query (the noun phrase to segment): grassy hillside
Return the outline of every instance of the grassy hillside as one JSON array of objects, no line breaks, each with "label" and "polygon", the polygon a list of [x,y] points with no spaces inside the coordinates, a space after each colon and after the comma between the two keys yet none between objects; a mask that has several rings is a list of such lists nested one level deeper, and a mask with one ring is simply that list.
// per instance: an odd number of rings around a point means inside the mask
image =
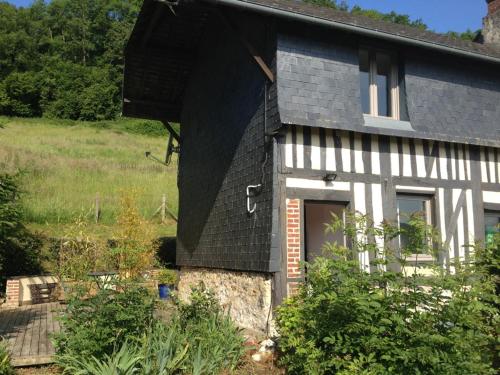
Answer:
[{"label": "grassy hillside", "polygon": [[[120,194],[124,191],[136,191],[141,213],[149,219],[161,204],[162,195],[166,194],[169,208],[177,212],[177,197],[176,176],[177,164],[175,159],[168,168],[145,158],[145,152],[149,151],[160,158],[164,157],[167,133],[156,123],[124,119],[119,121],[90,123],[58,120],[9,118],[0,117],[0,169],[10,171],[21,170],[26,214],[30,226],[56,236],[64,232],[64,227],[81,215],[85,215],[90,223],[93,219],[96,194],[100,196],[101,220],[94,231],[106,236],[112,229],[119,207]],[[175,235],[175,222],[171,220],[161,225],[159,218],[155,218],[158,235]]]}]

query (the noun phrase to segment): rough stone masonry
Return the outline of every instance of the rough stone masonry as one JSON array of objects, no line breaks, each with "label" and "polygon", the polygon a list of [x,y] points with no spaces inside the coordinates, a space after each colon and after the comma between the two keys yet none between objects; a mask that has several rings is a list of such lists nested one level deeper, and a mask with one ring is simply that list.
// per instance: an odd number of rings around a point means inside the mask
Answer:
[{"label": "rough stone masonry", "polygon": [[483,23],[483,32],[484,42],[488,44],[494,44],[500,48],[500,0],[487,0],[488,4],[488,15],[484,18]]},{"label": "rough stone masonry", "polygon": [[260,273],[230,271],[217,269],[182,267],[180,274],[178,289],[179,298],[185,301],[189,300],[189,296],[191,292],[191,288],[198,286],[201,282],[209,290],[214,293],[224,309],[229,312],[230,316],[240,327],[264,333],[273,332],[271,293],[271,276]]}]

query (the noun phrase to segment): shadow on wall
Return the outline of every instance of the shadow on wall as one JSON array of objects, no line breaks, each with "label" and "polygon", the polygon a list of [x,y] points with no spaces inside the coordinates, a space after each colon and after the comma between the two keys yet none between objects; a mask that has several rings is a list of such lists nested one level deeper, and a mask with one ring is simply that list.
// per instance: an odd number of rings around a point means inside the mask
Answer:
[{"label": "shadow on wall", "polygon": [[158,244],[159,242],[157,253],[158,258],[162,266],[167,267],[176,267],[176,237],[163,237],[158,239]]},{"label": "shadow on wall", "polygon": [[[257,151],[261,143],[259,137],[263,131],[260,122],[263,118],[264,78],[250,58],[241,43],[219,23],[212,20],[199,54],[198,64],[193,73],[185,97],[181,128],[182,144],[179,166],[179,251],[187,251],[192,255],[197,249],[201,239],[210,237],[211,242],[224,242],[217,232],[235,230],[226,219],[231,216],[234,221],[245,222],[244,218],[237,219],[233,217],[245,213],[245,186],[256,182],[251,179],[258,173],[263,153]],[[241,209],[234,208],[234,200],[242,203]]]}]

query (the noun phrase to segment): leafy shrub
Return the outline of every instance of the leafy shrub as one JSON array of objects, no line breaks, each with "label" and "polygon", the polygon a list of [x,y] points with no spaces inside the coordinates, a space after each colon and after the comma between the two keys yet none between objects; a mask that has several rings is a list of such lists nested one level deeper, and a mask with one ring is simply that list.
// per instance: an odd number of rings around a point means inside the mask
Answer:
[{"label": "leafy shrub", "polygon": [[[494,357],[499,318],[493,279],[482,265],[484,251],[476,249],[476,262],[472,259],[464,264],[453,263],[454,273],[450,273],[436,265],[432,277],[420,276],[416,269],[409,273],[391,271],[391,263],[399,263],[403,269],[407,268],[405,262],[406,254],[430,251],[440,244],[427,240],[431,233],[417,217],[412,218],[414,236],[410,245],[399,254],[390,248],[391,241],[399,234],[399,230],[387,224],[377,227],[365,216],[351,215],[345,226],[337,218],[329,228],[333,232],[340,227],[358,252],[371,251],[374,259],[370,274],[362,270],[353,252],[335,243],[325,246],[328,257],[317,258],[312,264],[307,264],[307,281],[296,295],[284,303],[277,315],[278,329],[281,335],[279,346],[282,353],[281,362],[293,374],[493,374],[492,363]],[[380,259],[380,250],[373,240],[377,236],[384,245],[385,259]],[[422,237],[416,238],[418,232]]]},{"label": "leafy shrub", "polygon": [[4,342],[0,340],[0,374],[5,375],[12,375],[14,374],[14,370],[10,362],[10,355],[6,346]]},{"label": "leafy shrub", "polygon": [[105,251],[104,244],[89,233],[89,226],[85,218],[81,216],[69,227],[60,241],[57,251],[57,267],[55,271],[63,283],[68,280],[75,281],[79,281],[88,279],[88,274],[93,271],[100,270],[107,268],[106,259],[103,255]]},{"label": "leafy shrub", "polygon": [[111,355],[115,349],[120,348],[126,340],[132,343],[137,343],[150,326],[153,320],[154,300],[149,291],[145,288],[132,285],[117,285],[118,290],[106,289],[100,289],[94,296],[84,299],[77,295],[69,301],[66,313],[62,319],[63,332],[55,336],[55,342],[57,351],[61,364],[64,364],[68,354],[77,357],[91,357],[102,358],[106,354]]},{"label": "leafy shrub", "polygon": [[39,75],[34,72],[12,72],[2,83],[0,89],[0,112],[7,115],[11,116],[30,117],[41,116],[42,112],[40,107],[41,87],[40,89]]},{"label": "leafy shrub", "polygon": [[[140,324],[138,316],[125,324],[115,322],[123,320],[122,316],[128,313],[133,309],[120,309],[120,314],[107,314],[95,313],[97,300],[90,306],[86,304],[74,309],[70,303],[69,316],[78,314],[78,319],[67,318],[63,319],[65,331],[57,340],[58,362],[64,369],[66,373],[95,375],[118,374],[125,375],[137,373],[147,375],[194,374],[220,374],[223,370],[232,371],[237,367],[244,353],[243,338],[239,330],[227,315],[223,314],[210,292],[193,290],[193,303],[185,304],[178,301],[179,310],[168,324],[153,321],[149,314],[145,324]],[[90,349],[101,342],[108,342],[107,346],[98,351]],[[132,298],[131,302],[136,308],[141,309],[139,298]],[[116,327],[111,332],[102,322],[107,322],[107,326]],[[128,334],[124,335],[121,330],[129,328]],[[123,300],[127,298],[123,292]],[[189,315],[183,315],[187,310]],[[130,327],[134,327],[133,333]]]},{"label": "leafy shrub", "polygon": [[202,282],[197,286],[192,288],[189,303],[185,303],[177,299],[175,300],[179,313],[179,318],[180,322],[183,327],[207,319],[212,316],[218,316],[222,314],[219,303],[213,293],[205,287],[205,286]]},{"label": "leafy shrub", "polygon": [[185,333],[189,344],[188,359],[186,369],[189,374],[218,374],[222,369],[234,370],[240,361],[245,352],[244,345],[244,340],[239,329],[235,325],[227,313],[223,312],[214,294],[201,283],[197,287],[193,287],[188,304],[177,300],[178,314],[174,321]]},{"label": "leafy shrub", "polygon": [[177,280],[177,273],[175,270],[171,269],[161,269],[158,274],[158,282],[159,284],[168,285],[175,285],[175,284]]},{"label": "leafy shrub", "polygon": [[157,240],[153,229],[146,220],[143,219],[138,210],[136,196],[135,192],[122,193],[120,211],[117,222],[119,227],[113,236],[114,247],[111,250],[112,265],[119,270],[122,275],[129,278],[140,277],[145,270],[151,269],[156,262],[155,256],[155,252],[157,248]]}]

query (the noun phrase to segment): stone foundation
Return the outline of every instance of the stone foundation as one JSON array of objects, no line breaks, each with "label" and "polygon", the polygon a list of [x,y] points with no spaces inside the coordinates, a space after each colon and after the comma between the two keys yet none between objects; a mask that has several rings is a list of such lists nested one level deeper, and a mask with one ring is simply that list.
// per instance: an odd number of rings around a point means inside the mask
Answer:
[{"label": "stone foundation", "polygon": [[204,283],[205,287],[213,292],[219,300],[221,305],[225,310],[230,312],[231,318],[242,328],[256,331],[260,333],[268,333],[271,329],[272,308],[271,289],[271,275],[261,273],[241,272],[213,269],[184,267],[180,270],[178,289],[178,295],[181,300],[188,301],[191,290],[191,286],[197,286],[200,282]]}]

